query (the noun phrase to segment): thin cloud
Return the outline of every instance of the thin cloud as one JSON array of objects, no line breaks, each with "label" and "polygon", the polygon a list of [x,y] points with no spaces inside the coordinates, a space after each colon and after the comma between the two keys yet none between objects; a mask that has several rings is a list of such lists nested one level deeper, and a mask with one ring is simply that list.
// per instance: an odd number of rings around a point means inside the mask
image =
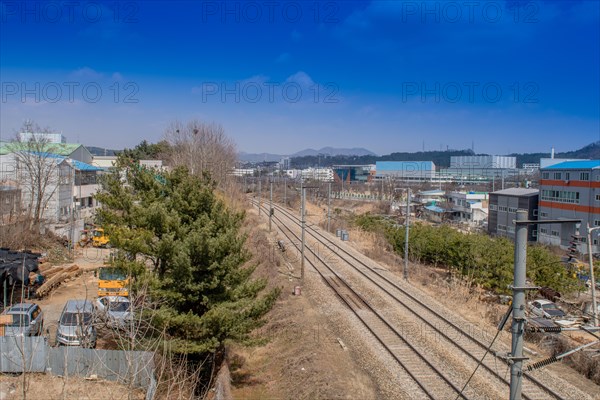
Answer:
[{"label": "thin cloud", "polygon": [[290,61],[291,57],[290,53],[289,53],[286,52],[282,53],[277,57],[275,61],[278,63],[285,63],[289,61]]}]

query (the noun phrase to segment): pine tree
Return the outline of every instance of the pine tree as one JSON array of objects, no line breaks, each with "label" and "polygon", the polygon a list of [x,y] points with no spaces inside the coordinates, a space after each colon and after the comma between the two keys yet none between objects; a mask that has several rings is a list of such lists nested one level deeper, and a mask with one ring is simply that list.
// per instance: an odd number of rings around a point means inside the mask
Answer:
[{"label": "pine tree", "polygon": [[128,253],[151,261],[152,268],[137,262],[130,262],[135,281],[151,278],[149,298],[161,305],[152,320],[158,331],[166,332],[169,348],[179,353],[196,354],[214,351],[222,347],[226,340],[249,341],[249,332],[262,324],[263,317],[271,308],[279,294],[278,289],[266,290],[267,280],[251,278],[255,267],[247,266],[251,255],[244,249],[245,237],[240,232],[245,213],[230,210],[218,195],[215,182],[206,174],[201,177],[191,175],[184,167],[167,172],[144,168],[122,156],[116,167],[103,181],[103,191],[96,196],[102,204],[98,217],[108,233],[114,246]]}]

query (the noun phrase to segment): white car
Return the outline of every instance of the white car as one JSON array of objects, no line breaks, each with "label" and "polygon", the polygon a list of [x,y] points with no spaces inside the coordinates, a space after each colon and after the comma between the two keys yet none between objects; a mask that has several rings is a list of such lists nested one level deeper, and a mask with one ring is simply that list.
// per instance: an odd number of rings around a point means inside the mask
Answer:
[{"label": "white car", "polygon": [[548,300],[542,299],[538,299],[529,303],[529,307],[531,312],[534,316],[543,318],[550,319],[557,325],[561,327],[566,328],[574,326],[577,322],[572,318],[567,318],[566,314],[562,310],[558,308],[554,302]]},{"label": "white car", "polygon": [[562,310],[558,308],[554,302],[548,300],[542,299],[538,299],[529,303],[529,307],[532,314],[536,316],[551,319],[563,319],[566,315]]},{"label": "white car", "polygon": [[109,326],[116,328],[127,328],[127,325],[131,320],[132,315],[131,310],[131,302],[127,297],[119,296],[105,296],[97,298],[96,305],[98,312],[102,318],[104,318]]}]

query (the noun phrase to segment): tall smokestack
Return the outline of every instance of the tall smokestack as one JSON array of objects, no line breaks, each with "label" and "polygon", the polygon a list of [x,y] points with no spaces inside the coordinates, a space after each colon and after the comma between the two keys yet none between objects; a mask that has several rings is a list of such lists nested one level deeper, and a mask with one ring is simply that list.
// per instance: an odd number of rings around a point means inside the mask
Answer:
[{"label": "tall smokestack", "polygon": [[555,150],[553,146],[551,149],[551,159],[554,159],[555,154]]}]

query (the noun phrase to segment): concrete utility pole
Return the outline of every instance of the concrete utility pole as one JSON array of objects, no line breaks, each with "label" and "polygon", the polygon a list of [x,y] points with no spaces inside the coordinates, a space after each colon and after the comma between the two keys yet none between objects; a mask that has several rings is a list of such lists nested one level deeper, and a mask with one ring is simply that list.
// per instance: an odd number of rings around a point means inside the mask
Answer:
[{"label": "concrete utility pole", "polygon": [[328,200],[327,223],[327,231],[330,232],[330,222],[331,216],[330,212],[331,200],[331,182],[329,182],[328,185]]},{"label": "concrete utility pole", "polygon": [[258,214],[260,218],[261,212],[261,180],[259,176],[258,189]]},{"label": "concrete utility pole", "polygon": [[305,259],[304,255],[305,251],[305,199],[306,189],[303,187],[301,187],[301,197],[302,195],[301,204],[301,225],[302,229],[301,232],[301,280],[304,281],[305,263]]},{"label": "concrete utility pole", "polygon": [[405,227],[406,225],[405,236],[404,261],[403,276],[406,281],[408,278],[408,260],[409,240],[409,236],[410,214],[410,188],[407,188],[407,197],[406,210]]},{"label": "concrete utility pole", "polygon": [[270,197],[269,216],[269,232],[271,232],[272,228],[272,217],[274,212],[273,207],[273,182],[274,181],[270,180]]},{"label": "concrete utility pole", "polygon": [[288,179],[284,178],[284,207],[287,207],[287,180]]},{"label": "concrete utility pole", "polygon": [[512,336],[511,355],[509,360],[510,364],[511,377],[510,382],[510,400],[521,400],[522,386],[523,344],[523,336],[525,320],[525,309],[526,271],[527,243],[527,223],[517,223],[527,221],[527,211],[519,209],[516,215],[516,227],[514,253],[514,277],[513,288],[512,321],[511,330]]},{"label": "concrete utility pole", "polygon": [[593,260],[592,247],[592,232],[597,229],[600,229],[600,226],[591,228],[588,221],[587,226],[587,241],[589,261],[590,272],[591,286],[592,302],[593,312],[593,326],[598,326],[598,306],[596,297],[595,288],[596,281],[595,281]]}]

